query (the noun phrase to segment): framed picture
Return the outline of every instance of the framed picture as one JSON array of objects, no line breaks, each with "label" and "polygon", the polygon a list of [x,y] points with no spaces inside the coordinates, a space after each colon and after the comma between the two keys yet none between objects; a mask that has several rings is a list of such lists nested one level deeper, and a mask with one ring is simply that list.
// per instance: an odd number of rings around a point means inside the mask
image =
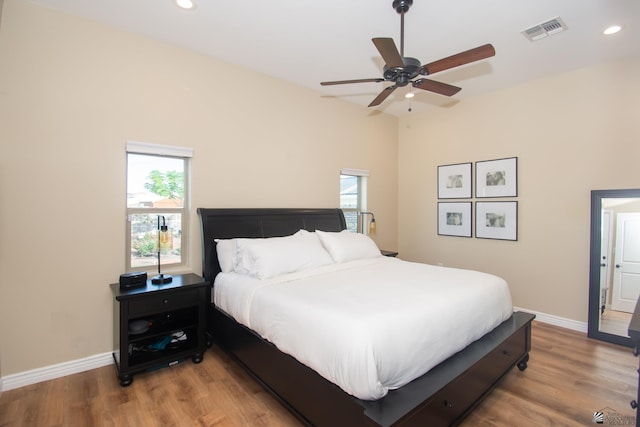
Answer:
[{"label": "framed picture", "polygon": [[440,235],[466,237],[472,237],[472,202],[438,202],[438,234]]},{"label": "framed picture", "polygon": [[476,229],[475,227],[476,238],[482,238],[506,240],[517,240],[517,201],[509,202],[476,202]]},{"label": "framed picture", "polygon": [[505,197],[513,197],[517,196],[517,157],[476,162],[476,198]]},{"label": "framed picture", "polygon": [[472,163],[466,163],[438,166],[438,199],[463,198],[471,198],[472,188]]}]

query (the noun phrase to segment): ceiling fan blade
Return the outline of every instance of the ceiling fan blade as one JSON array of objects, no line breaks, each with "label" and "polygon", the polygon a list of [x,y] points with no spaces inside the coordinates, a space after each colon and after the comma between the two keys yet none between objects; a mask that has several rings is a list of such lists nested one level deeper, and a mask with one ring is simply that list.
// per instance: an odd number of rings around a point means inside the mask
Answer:
[{"label": "ceiling fan blade", "polygon": [[448,96],[452,96],[459,92],[462,88],[440,82],[424,78],[422,78],[412,82],[413,87],[437,93],[443,95]]},{"label": "ceiling fan blade", "polygon": [[371,78],[367,79],[363,79],[347,80],[337,81],[321,82],[320,84],[324,86],[331,85],[349,84],[354,83],[375,82],[382,82],[385,80],[382,78]]},{"label": "ceiling fan blade", "polygon": [[490,43],[482,46],[459,53],[422,66],[419,72],[423,75],[429,75],[434,73],[452,68],[487,58],[495,55],[495,49]]},{"label": "ceiling fan blade", "polygon": [[388,68],[399,68],[404,66],[404,62],[392,38],[373,38],[372,40],[374,44],[378,50]]},{"label": "ceiling fan blade", "polygon": [[392,85],[392,86],[387,87],[367,106],[370,107],[376,106],[382,103],[397,87],[396,85]]}]

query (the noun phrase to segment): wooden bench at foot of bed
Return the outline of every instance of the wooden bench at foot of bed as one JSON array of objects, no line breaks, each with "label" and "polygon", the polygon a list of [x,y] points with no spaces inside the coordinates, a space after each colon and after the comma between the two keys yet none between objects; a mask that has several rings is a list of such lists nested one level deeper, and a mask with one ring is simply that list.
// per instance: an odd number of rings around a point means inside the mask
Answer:
[{"label": "wooden bench at foot of bed", "polygon": [[535,316],[524,312],[517,312],[491,332],[440,364],[424,375],[399,389],[391,391],[383,398],[377,401],[364,401],[351,396],[290,356],[281,352],[274,346],[212,306],[209,313],[208,329],[216,344],[229,353],[265,387],[306,424],[320,426],[399,426],[406,427],[427,425],[431,427],[455,425],[463,420],[515,365],[521,370],[526,369],[531,345],[531,323]]}]

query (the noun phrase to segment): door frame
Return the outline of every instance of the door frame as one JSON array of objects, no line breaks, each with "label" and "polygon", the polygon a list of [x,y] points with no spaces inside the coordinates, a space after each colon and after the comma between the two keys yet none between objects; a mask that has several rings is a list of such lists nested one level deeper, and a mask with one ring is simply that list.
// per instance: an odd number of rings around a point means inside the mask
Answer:
[{"label": "door frame", "polygon": [[613,223],[612,219],[613,213],[611,210],[602,210],[601,242],[600,257],[600,261],[601,267],[600,272],[601,310],[601,314],[607,309],[611,309],[610,304],[607,305],[608,301],[610,298],[612,286],[611,281],[611,266],[613,261],[612,259]]}]

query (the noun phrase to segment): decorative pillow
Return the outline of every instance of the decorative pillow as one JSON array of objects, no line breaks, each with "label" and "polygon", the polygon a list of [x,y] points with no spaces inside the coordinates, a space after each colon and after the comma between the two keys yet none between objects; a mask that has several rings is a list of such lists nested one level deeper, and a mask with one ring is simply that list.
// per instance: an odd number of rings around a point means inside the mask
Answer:
[{"label": "decorative pillow", "polygon": [[327,232],[316,230],[318,236],[324,247],[336,263],[340,263],[365,258],[371,258],[383,256],[373,240],[364,234],[354,233],[350,231],[346,230],[339,232]]},{"label": "decorative pillow", "polygon": [[236,246],[236,239],[215,239],[216,244],[216,248],[218,259],[220,266],[222,272],[227,273],[234,271],[235,258]]},{"label": "decorative pillow", "polygon": [[333,260],[321,243],[317,235],[305,230],[301,230],[295,234],[290,236],[258,239],[237,239],[236,244],[234,272],[241,274],[245,274],[262,279],[315,267],[331,264]]}]

